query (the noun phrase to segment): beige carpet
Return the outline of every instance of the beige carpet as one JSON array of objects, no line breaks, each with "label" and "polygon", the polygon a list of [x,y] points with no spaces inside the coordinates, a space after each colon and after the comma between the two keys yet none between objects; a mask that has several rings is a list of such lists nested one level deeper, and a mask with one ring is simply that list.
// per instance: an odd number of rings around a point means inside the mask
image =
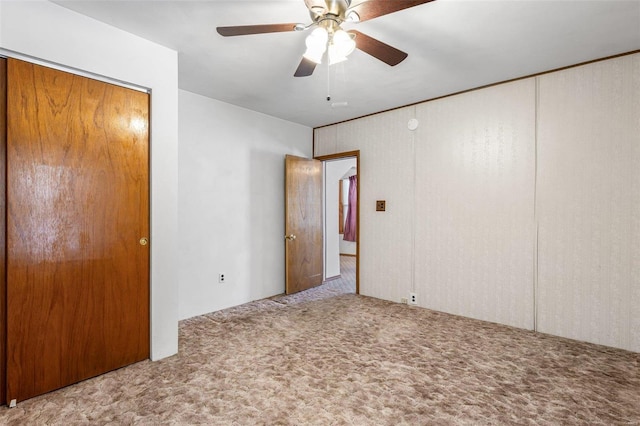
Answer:
[{"label": "beige carpet", "polygon": [[143,362],[19,404],[15,409],[0,408],[1,424],[120,424],[299,425],[333,425],[532,424],[563,425],[582,424],[621,425],[640,425],[640,354],[572,341],[351,294],[341,294],[336,281],[300,294],[273,298],[183,321],[180,325],[180,354],[160,362]]}]

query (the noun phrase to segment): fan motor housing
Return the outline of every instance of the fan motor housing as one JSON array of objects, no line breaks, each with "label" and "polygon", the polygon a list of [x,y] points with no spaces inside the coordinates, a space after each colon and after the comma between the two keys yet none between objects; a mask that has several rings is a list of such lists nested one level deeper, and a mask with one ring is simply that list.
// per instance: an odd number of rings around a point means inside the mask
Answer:
[{"label": "fan motor housing", "polygon": [[312,20],[316,21],[326,15],[334,15],[341,21],[345,21],[345,14],[351,2],[350,0],[304,0],[310,12]]}]

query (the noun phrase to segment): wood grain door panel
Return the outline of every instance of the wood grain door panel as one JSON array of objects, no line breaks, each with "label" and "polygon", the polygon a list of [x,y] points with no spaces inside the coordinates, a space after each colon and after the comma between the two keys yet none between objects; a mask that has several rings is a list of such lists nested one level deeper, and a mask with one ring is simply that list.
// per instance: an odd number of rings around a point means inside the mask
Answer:
[{"label": "wood grain door panel", "polygon": [[9,58],[8,67],[7,223],[7,400],[22,400],[149,357],[149,247],[140,245],[140,237],[149,237],[148,128],[148,94]]},{"label": "wood grain door panel", "polygon": [[286,277],[285,289],[287,294],[295,293],[322,284],[323,275],[323,244],[322,201],[322,165],[321,161],[287,155],[285,159],[285,187],[285,211],[286,220],[285,231],[287,236],[295,235],[295,239],[285,239]]}]

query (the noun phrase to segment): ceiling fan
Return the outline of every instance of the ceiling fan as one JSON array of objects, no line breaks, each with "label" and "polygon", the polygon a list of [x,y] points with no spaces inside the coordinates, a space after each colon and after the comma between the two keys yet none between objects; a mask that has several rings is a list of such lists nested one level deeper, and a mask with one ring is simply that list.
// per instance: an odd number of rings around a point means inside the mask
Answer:
[{"label": "ceiling fan", "polygon": [[356,48],[386,63],[391,66],[395,66],[404,60],[408,54],[365,34],[355,30],[344,31],[341,27],[342,23],[360,22],[433,1],[434,0],[366,0],[362,1],[342,0],[304,0],[305,4],[308,9],[312,20],[312,24],[291,23],[217,27],[217,31],[222,37],[294,31],[303,31],[314,28],[306,40],[306,51],[293,76],[297,77],[310,76],[321,61],[326,50],[330,65],[342,61]]}]

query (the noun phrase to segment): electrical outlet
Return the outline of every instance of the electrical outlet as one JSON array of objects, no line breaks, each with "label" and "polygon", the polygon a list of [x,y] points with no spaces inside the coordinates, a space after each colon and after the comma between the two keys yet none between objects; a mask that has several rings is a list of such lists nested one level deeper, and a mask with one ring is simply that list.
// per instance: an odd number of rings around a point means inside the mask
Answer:
[{"label": "electrical outlet", "polygon": [[218,282],[220,283],[224,283],[225,281],[225,274],[223,273],[219,273],[218,278]]},{"label": "electrical outlet", "polygon": [[417,297],[416,293],[411,292],[409,298],[409,304],[412,305],[417,305]]}]

